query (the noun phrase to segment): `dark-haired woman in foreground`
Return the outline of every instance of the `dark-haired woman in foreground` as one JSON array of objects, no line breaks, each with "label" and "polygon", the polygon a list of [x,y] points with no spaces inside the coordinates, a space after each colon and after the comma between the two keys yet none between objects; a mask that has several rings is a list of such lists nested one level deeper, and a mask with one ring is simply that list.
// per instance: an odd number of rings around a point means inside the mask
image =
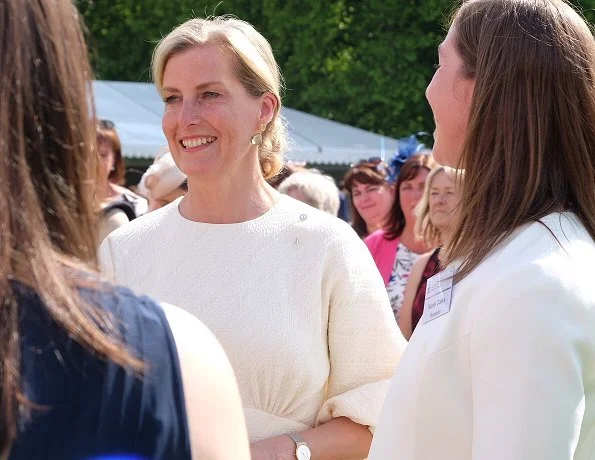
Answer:
[{"label": "dark-haired woman in foreground", "polygon": [[0,411],[0,457],[14,459],[80,459],[133,458],[138,459],[249,458],[247,438],[237,389],[230,366],[218,343],[195,318],[172,306],[164,309],[147,298],[134,296],[130,291],[102,283],[93,269],[96,265],[96,227],[93,198],[96,180],[95,123],[88,97],[91,86],[91,71],[76,9],[70,1],[42,0],[0,0],[0,75],[0,207]]},{"label": "dark-haired woman in foreground", "polygon": [[451,261],[445,272],[429,280],[424,313],[398,367],[379,422],[371,450],[370,459],[440,460],[592,460],[595,453],[595,284],[592,279],[595,250],[595,41],[587,24],[569,5],[559,0],[477,0],[465,2],[457,12],[446,39],[439,47],[440,65],[426,93],[436,120],[434,155],[439,163],[465,169],[458,228],[447,250]]}]

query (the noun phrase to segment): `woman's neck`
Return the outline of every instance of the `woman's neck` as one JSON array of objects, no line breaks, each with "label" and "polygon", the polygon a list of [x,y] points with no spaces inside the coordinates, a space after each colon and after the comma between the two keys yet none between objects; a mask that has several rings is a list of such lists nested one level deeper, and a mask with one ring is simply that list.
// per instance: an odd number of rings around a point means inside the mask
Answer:
[{"label": "woman's neck", "polygon": [[453,232],[449,230],[441,230],[441,249],[438,255],[439,260],[441,265],[444,265],[447,261],[447,255],[445,249],[449,246],[453,236]]},{"label": "woman's neck", "polygon": [[414,230],[412,225],[406,224],[400,237],[400,242],[404,244],[408,248],[415,253],[420,254],[427,252],[432,248],[426,246],[423,242],[419,240],[415,237]]},{"label": "woman's neck", "polygon": [[183,217],[192,221],[217,224],[225,224],[245,222],[259,217],[268,211],[277,201],[280,195],[276,190],[267,183],[260,173],[254,179],[247,174],[248,177],[219,179],[211,182],[200,178],[188,177],[188,192],[179,204],[179,210]]},{"label": "woman's neck", "polygon": [[374,223],[366,223],[366,229],[368,234],[370,234],[374,232],[383,228],[384,228],[384,222],[376,222]]},{"label": "woman's neck", "polygon": [[108,181],[107,180],[103,188],[103,197],[104,195],[103,201],[107,201],[121,194],[121,192],[117,186]]}]

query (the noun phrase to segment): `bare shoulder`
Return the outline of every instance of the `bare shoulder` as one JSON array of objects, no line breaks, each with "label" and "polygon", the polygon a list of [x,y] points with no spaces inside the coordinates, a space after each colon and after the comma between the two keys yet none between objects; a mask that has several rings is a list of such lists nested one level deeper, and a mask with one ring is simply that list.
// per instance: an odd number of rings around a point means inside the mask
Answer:
[{"label": "bare shoulder", "polygon": [[249,446],[239,392],[233,371],[225,353],[215,337],[201,321],[182,309],[166,304],[162,304],[176,344],[181,369],[188,419],[193,458],[220,460],[231,458],[245,460],[249,459]]}]

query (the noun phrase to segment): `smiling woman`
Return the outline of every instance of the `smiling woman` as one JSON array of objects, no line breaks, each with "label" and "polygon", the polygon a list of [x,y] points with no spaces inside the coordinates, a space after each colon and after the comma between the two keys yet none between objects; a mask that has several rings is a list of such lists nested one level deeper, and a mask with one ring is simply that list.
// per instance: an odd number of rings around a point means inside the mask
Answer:
[{"label": "smiling woman", "polygon": [[248,23],[232,18],[190,19],[164,38],[154,53],[153,78],[164,100],[163,127],[173,159],[188,179],[188,194],[109,236],[101,248],[102,267],[120,282],[170,303],[180,305],[205,322],[222,342],[236,372],[248,425],[253,460],[274,458],[359,459],[367,457],[373,428],[390,378],[405,343],[391,317],[384,287],[367,249],[348,225],[333,216],[279,193],[266,182],[282,168],[286,132],[281,117],[280,76],[270,44]]},{"label": "smiling woman", "polygon": [[349,195],[351,206],[352,226],[358,235],[363,238],[384,226],[387,222],[390,210],[394,201],[394,187],[387,182],[387,171],[386,166],[383,162],[362,161],[351,167],[347,172],[344,178],[344,186]]},{"label": "smiling woman", "polygon": [[[113,124],[102,120],[98,134],[92,95],[92,74],[79,13],[74,3],[67,0],[0,0],[0,210],[0,440],[0,458],[13,460],[117,458],[190,460],[207,458],[217,460],[250,458],[239,394],[230,365],[215,338],[196,318],[173,306],[163,306],[120,287],[110,285],[97,272],[97,238],[96,199],[107,187],[108,177],[120,154]],[[97,138],[104,163],[102,182],[97,180]],[[199,434],[192,427],[203,425]]]}]

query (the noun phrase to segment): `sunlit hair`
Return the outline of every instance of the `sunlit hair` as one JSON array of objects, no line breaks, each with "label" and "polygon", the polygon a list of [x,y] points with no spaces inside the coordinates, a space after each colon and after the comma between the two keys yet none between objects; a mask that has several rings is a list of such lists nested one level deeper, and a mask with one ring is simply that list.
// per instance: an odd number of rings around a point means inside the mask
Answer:
[{"label": "sunlit hair", "polygon": [[431,247],[437,247],[443,243],[441,232],[432,222],[430,216],[430,201],[431,189],[434,178],[441,173],[446,174],[457,188],[460,184],[460,180],[462,177],[456,169],[444,166],[436,166],[430,172],[427,177],[422,198],[417,206],[415,211],[417,219],[414,230],[416,237],[423,241],[426,246]]},{"label": "sunlit hair", "polygon": [[460,225],[451,244],[450,257],[461,261],[462,265],[458,277],[462,278],[478,265],[495,247],[521,225],[537,221],[552,212],[565,210],[575,213],[591,235],[595,236],[595,40],[585,21],[567,4],[560,0],[476,0],[465,2],[456,13],[452,24],[455,49],[462,59],[462,77],[475,81],[465,142],[458,166],[466,170],[462,190]]},{"label": "sunlit hair", "polygon": [[405,216],[400,204],[400,187],[404,182],[414,180],[422,170],[430,171],[435,166],[435,162],[430,154],[424,153],[411,156],[404,164],[401,168],[395,186],[395,198],[390,213],[389,221],[385,230],[385,239],[393,240],[400,237],[407,223]]},{"label": "sunlit hair", "polygon": [[97,131],[97,145],[98,149],[101,143],[106,143],[112,151],[114,155],[114,169],[110,173],[108,179],[111,183],[119,185],[125,185],[125,162],[122,153],[121,142],[119,137],[115,128],[106,128],[98,124]]},{"label": "sunlit hair", "polygon": [[288,194],[293,190],[298,190],[304,197],[309,205],[337,217],[337,215],[340,205],[339,191],[332,177],[323,174],[316,170],[304,170],[295,173],[282,182],[278,189],[279,193]]},{"label": "sunlit hair", "polygon": [[368,232],[366,223],[355,207],[353,200],[353,189],[356,183],[367,185],[376,185],[390,187],[387,183],[387,169],[385,164],[376,162],[366,161],[361,161],[350,168],[346,173],[343,180],[344,187],[347,192],[349,198],[352,218],[352,227],[361,238],[367,236]]},{"label": "sunlit hair", "polygon": [[280,114],[281,106],[281,75],[270,45],[267,40],[248,23],[231,17],[212,17],[206,19],[196,18],[181,24],[160,41],[153,54],[152,65],[153,80],[161,94],[163,86],[163,76],[168,60],[174,55],[195,47],[221,46],[234,58],[234,68],[236,77],[252,97],[257,98],[266,93],[271,93],[277,100],[277,107],[271,121],[264,132],[262,141],[258,146],[258,152],[262,173],[266,180],[278,174],[283,165],[283,158],[287,144],[285,124]]},{"label": "sunlit hair", "polygon": [[78,13],[71,1],[11,0],[0,2],[0,139],[0,273],[0,454],[4,458],[17,435],[18,425],[31,409],[21,389],[19,316],[21,307],[17,291],[27,289],[37,294],[46,313],[65,334],[92,352],[121,364],[141,367],[108,332],[109,328],[98,311],[80,300],[78,288],[90,285],[94,275],[86,269],[87,263],[96,268],[96,226],[93,197],[97,174],[97,157],[95,147],[96,123],[90,98],[92,75]]}]

